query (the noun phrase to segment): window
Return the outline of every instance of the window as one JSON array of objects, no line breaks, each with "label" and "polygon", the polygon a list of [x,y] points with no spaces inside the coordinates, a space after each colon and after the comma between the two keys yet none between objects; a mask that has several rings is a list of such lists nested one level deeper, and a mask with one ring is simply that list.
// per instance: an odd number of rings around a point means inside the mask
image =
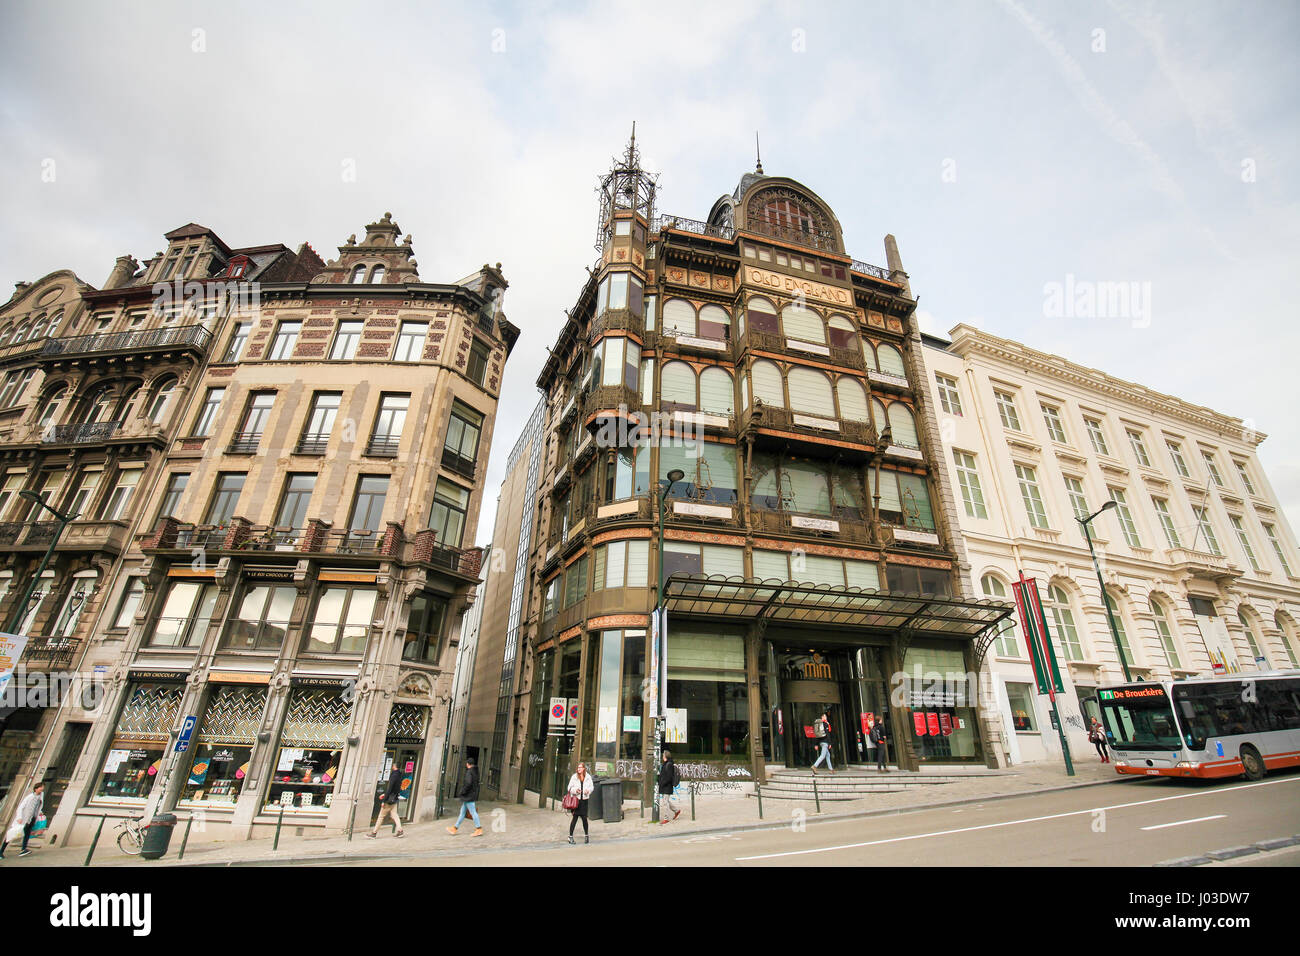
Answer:
[{"label": "window", "polygon": [[4,518],[6,509],[11,505],[22,500],[18,497],[18,493],[22,488],[26,478],[26,472],[9,472],[3,476],[3,483],[0,487],[0,519]]},{"label": "window", "polygon": [[1045,529],[1050,527],[1048,522],[1040,492],[1037,485],[1035,469],[1024,465],[1016,464],[1015,468],[1023,500],[1030,523],[1034,528]]},{"label": "window", "polygon": [[844,315],[831,315],[827,323],[827,331],[829,342],[834,347],[856,351],[858,338],[857,330],[852,321]]},{"label": "window", "polygon": [[228,362],[238,362],[242,356],[243,352],[248,340],[252,324],[251,322],[240,322],[235,324],[233,329],[223,361]]},{"label": "window", "polygon": [[373,532],[379,530],[389,483],[389,477],[372,475],[359,477],[356,490],[349,527],[350,531],[368,531]]},{"label": "window", "polygon": [[373,267],[370,274],[369,279],[370,284],[382,284],[386,273],[385,265],[379,264]]},{"label": "window", "polygon": [[[1200,533],[1204,536],[1207,546],[1213,555],[1222,555],[1206,508],[1202,506],[1193,505],[1192,509],[1199,525]],[[1196,547],[1194,541],[1192,549]]]},{"label": "window", "polygon": [[290,358],[295,347],[302,325],[301,321],[284,321],[280,323],[268,354],[267,358],[271,360],[282,360]]},{"label": "window", "polygon": [[789,305],[782,309],[781,322],[785,338],[801,341],[824,344],[826,340],[825,326],[820,315],[800,305]]},{"label": "window", "polygon": [[488,346],[479,340],[475,339],[471,346],[470,354],[468,362],[467,375],[469,379],[477,385],[484,386],[488,366],[489,352]]},{"label": "window", "polygon": [[665,364],[661,370],[660,389],[660,399],[661,409],[665,411],[678,410],[695,411],[697,407],[696,378],[694,370],[686,362],[673,361]]},{"label": "window", "polygon": [[901,378],[906,379],[906,372],[901,353],[894,346],[887,344],[880,344],[876,350],[879,371],[888,374]]},{"label": "window", "polygon": [[327,588],[320,597],[313,617],[305,650],[310,653],[360,654],[364,652],[373,616],[377,593],[374,589],[360,588]]},{"label": "window", "polygon": [[882,468],[879,475],[880,516],[885,522],[904,527],[934,531],[934,523],[927,485],[924,477]]},{"label": "window", "polygon": [[402,660],[436,663],[440,657],[441,637],[447,606],[446,599],[422,591],[412,599],[408,616],[402,654]]},{"label": "window", "polygon": [[382,395],[379,409],[370,441],[367,450],[367,455],[376,456],[393,456],[397,455],[410,400],[409,394],[389,394]]},{"label": "window", "polygon": [[1004,391],[995,391],[995,398],[1001,422],[1004,428],[1016,431],[1020,431],[1020,425],[1015,404],[1014,396]]},{"label": "window", "polygon": [[664,544],[664,578],[678,572],[696,574],[734,576],[743,575],[743,548],[669,541]]},{"label": "window", "polygon": [[[1017,644],[1015,630],[1015,622],[1013,617],[1007,617],[999,625],[994,645],[1000,657],[1019,658],[1023,657]],[[992,574],[986,574],[981,581],[981,588],[986,599],[1007,600],[1006,588],[1002,581]]]},{"label": "window", "polygon": [[700,337],[708,340],[722,342],[729,341],[731,337],[730,326],[730,315],[723,309],[716,305],[709,304],[702,307],[699,312],[697,324],[698,333]]},{"label": "window", "polygon": [[18,404],[27,387],[34,375],[34,369],[11,371],[0,388],[0,408],[5,408]]},{"label": "window", "polygon": [[1252,482],[1246,465],[1244,462],[1234,459],[1234,464],[1242,481],[1243,486],[1249,495],[1257,496],[1258,494]]},{"label": "window", "polygon": [[674,752],[680,759],[713,758],[745,762],[749,757],[748,698],[745,677],[744,641],[743,637],[708,633],[694,633],[678,628],[668,637],[667,660],[668,684],[666,707],[676,711],[685,711],[685,742],[677,745]]},{"label": "window", "polygon": [[38,417],[38,425],[42,430],[54,423],[68,390],[66,386],[61,386],[50,392]]},{"label": "window", "polygon": [[66,513],[83,517],[89,517],[90,508],[93,503],[103,471],[102,466],[84,468],[78,479],[72,499]]},{"label": "window", "polygon": [[1092,447],[1097,454],[1109,456],[1110,453],[1106,442],[1103,427],[1099,420],[1085,417],[1084,422]]},{"label": "window", "polygon": [[1044,419],[1049,435],[1053,441],[1063,444],[1067,443],[1066,437],[1058,407],[1047,403],[1040,403],[1040,407],[1043,413]]},{"label": "window", "polygon": [[1034,695],[1030,684],[1007,682],[1005,685],[1013,727],[1017,733],[1037,733],[1037,727],[1034,708]]},{"label": "window", "polygon": [[1109,488],[1111,498],[1116,504],[1116,512],[1120,522],[1122,531],[1126,541],[1130,547],[1140,548],[1141,544],[1132,515],[1127,503],[1125,491],[1115,488]]},{"label": "window", "polygon": [[245,473],[221,473],[218,477],[215,493],[209,506],[206,523],[210,525],[223,526],[233,517],[246,477]]},{"label": "window", "polygon": [[1090,512],[1084,491],[1079,480],[1071,476],[1064,476],[1063,480],[1072,509],[1076,518],[1081,520],[1089,516]]},{"label": "window", "polygon": [[230,449],[234,453],[256,451],[262,437],[274,404],[276,392],[255,392],[250,396],[239,432],[235,436]]},{"label": "window", "polygon": [[223,642],[223,647],[244,650],[280,650],[287,633],[297,593],[296,587],[288,586],[251,585],[247,589],[236,613],[231,616]]},{"label": "window", "polygon": [[962,410],[957,380],[937,373],[935,377],[941,406],[946,413],[958,416],[962,416]]},{"label": "window", "polygon": [[[1274,525],[1265,523],[1261,526],[1263,526],[1266,536],[1269,540],[1284,572],[1288,577],[1292,576],[1291,567],[1287,561],[1283,550],[1282,543],[1278,536]],[[0,513],[2,513],[2,506],[0,506]]]},{"label": "window", "polygon": [[472,478],[475,472],[477,455],[484,415],[459,402],[453,402],[444,448],[442,461],[443,465],[460,474]]},{"label": "window", "polygon": [[596,549],[593,573],[593,590],[614,589],[628,587],[643,588],[648,586],[649,541],[618,541]]},{"label": "window", "polygon": [[1153,497],[1152,502],[1170,548],[1181,548],[1181,544],[1169,510],[1167,499]]},{"label": "window", "polygon": [[280,505],[277,511],[276,527],[299,529],[306,526],[306,512],[313,492],[317,475],[308,473],[288,474],[283,490]]},{"label": "window", "polygon": [[734,415],[734,386],[730,373],[724,368],[712,366],[701,371],[699,379],[700,402],[699,406],[701,412],[728,417]]},{"label": "window", "polygon": [[641,316],[643,307],[643,287],[640,280],[626,272],[616,272],[608,275],[600,282],[597,292],[596,316],[607,310],[628,310],[635,316]]},{"label": "window", "polygon": [[437,484],[431,509],[429,525],[436,533],[436,541],[439,546],[455,549],[461,546],[466,520],[470,492],[440,477]]},{"label": "window", "polygon": [[1052,614],[1053,632],[1063,651],[1063,655],[1067,661],[1083,661],[1083,655],[1069,599],[1064,590],[1055,584],[1048,587],[1047,610]]},{"label": "window", "polygon": [[1138,463],[1142,466],[1147,467],[1151,467],[1151,463],[1141,435],[1138,431],[1129,428],[1126,433]]},{"label": "window", "polygon": [[209,388],[193,429],[193,437],[207,437],[211,435],[216,415],[225,394],[225,388]]},{"label": "window", "polygon": [[149,406],[146,416],[154,425],[161,425],[166,414],[170,407],[171,402],[177,383],[177,379],[169,376],[157,386],[153,399]]},{"label": "window", "polygon": [[814,414],[833,414],[835,406],[831,381],[825,373],[805,367],[793,367],[787,377],[791,410]]},{"label": "window", "polygon": [[1181,446],[1176,442],[1167,440],[1166,444],[1169,451],[1177,472],[1182,478],[1191,478],[1190,472],[1186,462],[1181,452]]},{"label": "window", "polygon": [[121,629],[129,628],[132,624],[145,593],[144,580],[142,576],[130,576],[127,581],[114,620],[114,627]]},{"label": "window", "polygon": [[891,445],[910,448],[919,448],[919,440],[912,411],[906,404],[900,401],[894,401],[888,407],[888,420],[891,431]]},{"label": "window", "polygon": [[966,452],[954,450],[953,455],[964,508],[967,516],[972,518],[987,519],[988,516],[974,457]]},{"label": "window", "polygon": [[393,360],[401,362],[417,362],[421,360],[429,327],[427,322],[403,321],[401,326],[396,345]]},{"label": "window", "polygon": [[1137,663],[1129,644],[1124,616],[1118,607],[1118,603],[1107,591],[1105,598],[1114,622],[1114,637],[1123,653],[1124,659],[1131,665],[1136,665]]},{"label": "window", "polygon": [[623,448],[618,450],[612,465],[607,465],[604,501],[617,501],[647,494],[650,488],[649,467],[651,452],[648,446]]},{"label": "window", "polygon": [[349,284],[364,284],[367,268],[364,264],[360,264],[353,267],[349,280]]},{"label": "window", "polygon": [[[669,498],[694,498],[707,503],[730,504],[737,500],[738,479],[734,446],[712,442],[701,442],[693,449],[683,445],[661,446],[659,456],[660,479],[666,483],[668,472],[678,468],[684,472],[685,478],[674,485],[669,493]],[[638,458],[644,458],[647,452],[644,448]]]},{"label": "window", "polygon": [[1238,618],[1243,630],[1251,655],[1251,663],[1263,669],[1268,669],[1270,665],[1266,655],[1262,651],[1253,628],[1244,611],[1238,610]]},{"label": "window", "polygon": [[1159,602],[1152,600],[1150,606],[1157,632],[1164,648],[1168,666],[1172,669],[1181,669],[1181,664],[1176,644],[1165,611]]},{"label": "window", "polygon": [[587,586],[588,556],[584,555],[569,565],[564,572],[563,597],[563,607],[567,608],[575,604],[585,597]]},{"label": "window", "polygon": [[[664,334],[675,336],[679,335],[690,336],[696,336],[696,312],[694,306],[688,301],[677,298],[665,300],[662,312],[662,326]],[[773,315],[773,324],[775,324],[775,315]]]},{"label": "window", "polygon": [[1225,484],[1217,467],[1213,453],[1202,450],[1202,456],[1207,468],[1208,473],[1215,484],[1221,487],[1225,487]]},{"label": "window", "polygon": [[[766,334],[777,335],[780,330],[776,309],[772,302],[762,297],[756,297],[748,301],[746,318],[750,326],[754,331]],[[668,303],[665,303],[665,330],[667,327],[667,313]]]},{"label": "window", "polygon": [[149,643],[154,646],[188,647],[200,644],[211,618],[217,595],[216,585],[177,581],[172,583],[152,633]]},{"label": "window", "polygon": [[119,470],[116,482],[103,508],[102,520],[111,521],[120,520],[124,515],[143,472],[143,466]]},{"label": "window", "polygon": [[1229,518],[1243,551],[1245,554],[1252,569],[1257,572],[1262,570],[1243,523],[1241,516],[1229,514]]},{"label": "window", "polygon": [[329,358],[333,360],[350,360],[355,358],[364,325],[364,321],[341,321],[338,325],[334,341]]},{"label": "window", "polygon": [[638,387],[641,355],[640,346],[633,340],[619,336],[605,338],[593,351],[593,381],[599,386],[616,386],[623,385],[635,391]]},{"label": "window", "polygon": [[317,392],[314,396],[310,412],[297,448],[298,454],[323,454],[326,450],[341,402],[342,392]]}]

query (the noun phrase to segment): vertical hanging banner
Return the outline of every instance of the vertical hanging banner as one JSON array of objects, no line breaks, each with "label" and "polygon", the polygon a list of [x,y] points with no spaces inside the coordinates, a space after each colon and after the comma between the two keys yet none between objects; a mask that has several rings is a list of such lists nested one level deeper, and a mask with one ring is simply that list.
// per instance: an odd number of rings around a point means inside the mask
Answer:
[{"label": "vertical hanging banner", "polygon": [[950,736],[953,731],[952,719],[948,713],[940,713],[939,718],[940,726],[943,736]]},{"label": "vertical hanging banner", "polygon": [[922,712],[914,712],[913,715],[915,734],[917,736],[927,736],[925,714]]},{"label": "vertical hanging banner", "polygon": [[936,712],[927,713],[927,724],[930,736],[935,737],[940,736],[940,727],[939,714]]},{"label": "vertical hanging banner", "polygon": [[656,721],[662,716],[659,698],[659,682],[658,678],[660,650],[660,618],[659,611],[657,607],[650,615],[650,634],[647,684],[645,688],[647,711],[647,716],[651,719]]},{"label": "vertical hanging banner", "polygon": [[658,661],[657,679],[659,683],[658,696],[661,716],[668,717],[668,639],[667,608],[664,606],[659,609],[659,624],[658,628],[660,647]]},{"label": "vertical hanging banner", "polygon": [[28,641],[28,636],[0,632],[0,697],[4,696],[14,672],[21,658]]},{"label": "vertical hanging banner", "polygon": [[1051,696],[1064,690],[1037,588],[1036,579],[1027,579],[1022,574],[1020,580],[1011,584],[1024,631],[1026,642],[1035,674],[1038,692]]}]

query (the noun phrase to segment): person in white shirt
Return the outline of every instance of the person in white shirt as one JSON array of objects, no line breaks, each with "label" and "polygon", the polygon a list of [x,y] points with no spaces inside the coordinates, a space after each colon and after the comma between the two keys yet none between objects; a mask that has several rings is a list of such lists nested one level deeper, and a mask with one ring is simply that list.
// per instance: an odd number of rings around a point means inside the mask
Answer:
[{"label": "person in white shirt", "polygon": [[[574,774],[572,774],[565,792],[568,797],[576,799],[576,804],[571,807],[572,816],[569,831],[568,844],[574,844],[574,832],[578,819],[582,820],[584,831],[584,843],[589,843],[589,829],[588,816],[589,800],[594,790],[594,780],[587,772],[585,763],[579,763]],[[573,803],[572,799],[568,802]]]},{"label": "person in white shirt", "polygon": [[[30,793],[20,803],[13,823],[14,827],[21,825],[23,836],[20,857],[29,855],[31,851],[28,846],[33,828],[42,811],[43,805],[43,782],[37,782]],[[0,846],[0,859],[4,859],[4,853],[8,846],[7,838]]]}]

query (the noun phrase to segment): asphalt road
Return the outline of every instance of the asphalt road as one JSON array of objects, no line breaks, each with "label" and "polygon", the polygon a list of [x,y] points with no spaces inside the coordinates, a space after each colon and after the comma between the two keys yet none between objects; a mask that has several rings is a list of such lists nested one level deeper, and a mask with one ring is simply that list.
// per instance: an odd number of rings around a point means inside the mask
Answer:
[{"label": "asphalt road", "polygon": [[[1300,772],[1252,783],[1241,781],[1212,785],[1163,780],[1035,794],[992,802],[841,821],[817,822],[815,815],[770,829],[673,838],[665,827],[665,837],[600,844],[600,824],[592,824],[593,844],[526,849],[471,849],[453,856],[397,858],[353,865],[412,866],[772,866],[1148,866],[1168,860],[1300,833]],[[1282,854],[1270,860],[1270,865],[1300,865],[1300,855]]]}]

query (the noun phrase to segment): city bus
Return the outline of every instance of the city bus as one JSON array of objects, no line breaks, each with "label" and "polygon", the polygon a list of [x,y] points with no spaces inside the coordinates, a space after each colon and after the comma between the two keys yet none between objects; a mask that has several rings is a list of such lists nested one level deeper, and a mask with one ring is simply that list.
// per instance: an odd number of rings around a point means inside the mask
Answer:
[{"label": "city bus", "polygon": [[1269,770],[1300,765],[1300,669],[1235,675],[1232,679],[1213,677],[1131,683],[1098,689],[1098,701],[1118,774],[1203,778],[1242,776],[1258,781]]}]

